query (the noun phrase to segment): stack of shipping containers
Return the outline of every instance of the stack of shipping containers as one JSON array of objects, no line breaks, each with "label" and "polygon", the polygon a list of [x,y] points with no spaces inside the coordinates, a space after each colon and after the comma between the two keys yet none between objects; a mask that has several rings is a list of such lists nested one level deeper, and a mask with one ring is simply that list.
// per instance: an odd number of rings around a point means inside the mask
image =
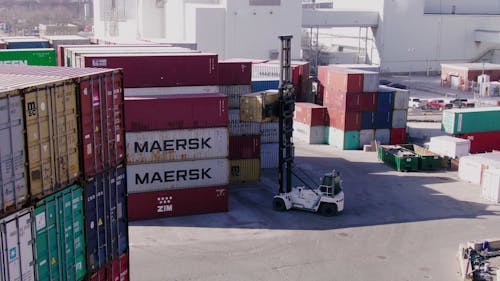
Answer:
[{"label": "stack of shipping containers", "polygon": [[[5,137],[12,145],[9,151],[19,151],[9,157],[17,157],[14,163],[19,168],[7,170],[2,176],[3,188],[14,188],[4,185],[13,183],[3,179],[17,179],[17,191],[12,193],[17,197],[29,198],[20,214],[23,219],[32,217],[33,242],[19,248],[26,253],[15,254],[16,248],[3,249],[5,254],[9,251],[10,258],[22,258],[23,270],[31,267],[25,263],[32,259],[37,280],[81,280],[91,278],[128,280],[128,234],[123,135],[123,119],[122,73],[118,70],[95,69],[91,70],[48,67],[0,66],[1,86],[11,90],[2,95],[8,103],[8,114],[1,120],[9,120],[10,124],[4,127]],[[26,179],[16,178],[27,162]],[[11,277],[18,273],[9,273],[14,267],[1,271]],[[22,182],[27,182],[28,194],[22,188]],[[26,233],[20,226],[18,239]],[[20,136],[17,128],[22,128],[26,134]],[[11,243],[6,237],[2,243]],[[20,120],[18,112],[23,112]],[[2,157],[10,154],[2,152]]]},{"label": "stack of shipping containers", "polygon": [[326,135],[328,120],[328,113],[326,107],[311,103],[297,102],[295,105],[294,119],[293,128],[294,128],[293,135],[294,140],[298,140],[310,144],[322,144],[326,143]]}]

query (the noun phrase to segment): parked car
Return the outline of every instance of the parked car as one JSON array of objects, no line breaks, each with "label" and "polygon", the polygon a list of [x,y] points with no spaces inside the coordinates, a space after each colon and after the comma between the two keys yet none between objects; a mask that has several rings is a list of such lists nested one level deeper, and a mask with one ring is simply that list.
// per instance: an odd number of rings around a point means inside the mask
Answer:
[{"label": "parked car", "polygon": [[421,108],[423,104],[424,104],[422,100],[419,99],[421,98],[411,97],[409,99],[409,108],[418,109],[416,108]]},{"label": "parked car", "polygon": [[470,108],[475,107],[475,103],[473,102],[469,102],[468,99],[459,98],[455,98],[457,99],[450,100],[450,102],[454,108]]},{"label": "parked car", "polygon": [[426,105],[426,108],[431,109],[437,110],[441,111],[445,109],[449,109],[453,108],[453,104],[449,103],[442,99],[431,99],[433,100],[429,100]]}]

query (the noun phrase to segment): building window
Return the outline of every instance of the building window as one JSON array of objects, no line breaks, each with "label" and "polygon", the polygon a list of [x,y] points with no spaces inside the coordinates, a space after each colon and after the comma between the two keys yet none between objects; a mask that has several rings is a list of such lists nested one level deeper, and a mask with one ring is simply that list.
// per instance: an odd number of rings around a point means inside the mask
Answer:
[{"label": "building window", "polygon": [[249,0],[250,7],[251,6],[280,6],[281,4],[281,0]]}]

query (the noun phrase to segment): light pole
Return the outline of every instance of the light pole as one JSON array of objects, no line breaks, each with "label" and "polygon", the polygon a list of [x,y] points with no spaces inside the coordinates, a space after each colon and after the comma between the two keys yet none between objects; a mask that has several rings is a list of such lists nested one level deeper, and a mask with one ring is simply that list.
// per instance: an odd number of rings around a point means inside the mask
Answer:
[{"label": "light pole", "polygon": [[412,88],[411,87],[411,77],[412,67],[412,63],[413,53],[415,52],[415,48],[410,47],[409,49],[408,47],[409,60],[408,59],[409,65],[409,76],[408,89]]}]

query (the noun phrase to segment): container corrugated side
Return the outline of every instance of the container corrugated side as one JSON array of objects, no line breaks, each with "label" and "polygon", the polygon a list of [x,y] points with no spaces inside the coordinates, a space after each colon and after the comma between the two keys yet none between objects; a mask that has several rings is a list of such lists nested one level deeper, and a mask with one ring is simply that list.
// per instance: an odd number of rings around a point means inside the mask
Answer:
[{"label": "container corrugated side", "polygon": [[269,122],[276,121],[278,118],[276,110],[276,106],[278,99],[278,91],[274,90],[275,91],[269,90],[270,91],[265,91],[247,94],[241,96],[240,101],[240,120],[244,122]]},{"label": "container corrugated side", "polygon": [[389,144],[390,142],[390,129],[376,129],[375,132],[375,140],[377,140],[380,144],[385,145]]},{"label": "container corrugated side", "polygon": [[56,66],[57,63],[56,58],[56,54],[54,49],[13,49],[9,50],[0,50],[0,65],[26,65],[49,66]]},{"label": "container corrugated side", "polygon": [[37,203],[34,212],[35,221],[34,225],[35,241],[36,263],[38,280],[58,280],[79,281],[84,279],[86,275],[86,262],[85,243],[83,190],[77,186],[74,185],[47,197]]},{"label": "container corrugated side", "polygon": [[446,110],[443,112],[442,127],[443,131],[449,134],[457,134],[479,132],[500,131],[500,122],[493,122],[493,120],[500,120],[500,107],[487,107],[485,108],[459,109]]},{"label": "container corrugated side", "polygon": [[488,152],[496,150],[500,150],[500,131],[493,131],[491,132],[469,133],[465,134],[453,135],[456,137],[470,140],[470,153],[477,153]]},{"label": "container corrugated side", "polygon": [[294,140],[298,140],[304,142],[308,144],[326,144],[326,126],[310,126],[306,124],[299,122],[293,122],[293,136]]},{"label": "container corrugated side", "polygon": [[228,96],[228,100],[229,108],[232,109],[236,109],[240,108],[240,100],[241,96],[248,94],[252,92],[251,86],[249,85],[227,85],[223,86],[220,86],[220,92],[225,95]]},{"label": "container corrugated side", "polygon": [[128,193],[135,193],[174,189],[208,186],[227,185],[229,176],[229,161],[226,159],[210,159],[206,160],[186,161],[156,163],[129,165],[127,167],[127,183]]},{"label": "container corrugated side", "polygon": [[107,280],[110,281],[128,281],[129,279],[129,258],[128,253],[126,253],[118,257],[109,263],[107,264],[106,269]]},{"label": "container corrugated side", "polygon": [[440,136],[436,137],[431,137],[429,144],[429,150],[440,155],[446,156],[451,158],[455,158],[465,156],[469,154],[470,148],[470,141],[465,139],[447,136]]},{"label": "container corrugated side", "polygon": [[390,131],[390,143],[391,145],[404,144],[406,143],[406,128],[392,128]]},{"label": "container corrugated side", "polygon": [[213,94],[221,92],[221,87],[216,85],[208,85],[204,86],[192,86],[170,87],[159,87],[137,88],[124,88],[124,95],[127,97],[154,96],[170,95],[189,94],[197,93],[202,94]]},{"label": "container corrugated side", "polygon": [[381,87],[379,90],[377,100],[377,110],[380,111],[392,111],[394,107],[394,103],[393,105],[394,100],[393,95],[394,97],[394,90]]},{"label": "container corrugated side", "polygon": [[252,77],[252,62],[236,61],[219,61],[219,85],[240,85],[245,84],[250,85]]},{"label": "container corrugated side", "polygon": [[491,202],[500,203],[500,169],[489,169],[484,172],[482,178],[482,188],[481,197],[486,200]]},{"label": "container corrugated side", "polygon": [[375,137],[375,132],[376,131],[368,129],[370,130],[361,130],[360,133],[359,142],[360,140],[360,145],[361,149],[364,145],[370,145],[374,139]]},{"label": "container corrugated side", "polygon": [[24,120],[21,97],[17,91],[0,91],[0,182],[1,186],[0,199],[1,209],[4,214],[8,212],[17,209],[26,201],[28,196],[25,163],[26,154],[25,147],[25,138],[23,133],[24,127]]},{"label": "container corrugated side", "polygon": [[230,172],[229,183],[232,184],[250,182],[257,182],[260,180],[260,176],[261,168],[260,159],[239,159],[237,160],[230,160]]},{"label": "container corrugated side", "polygon": [[267,123],[249,122],[240,122],[240,109],[230,109],[228,115],[229,123],[228,127],[230,136],[253,135],[257,135],[261,134],[261,124],[265,124]]},{"label": "container corrugated side", "polygon": [[229,156],[228,148],[229,137],[227,128],[202,128],[198,129],[172,130],[157,131],[131,132],[126,134],[127,164],[134,164],[173,161],[180,161],[202,159],[221,158],[225,158]]},{"label": "container corrugated side", "polygon": [[340,149],[347,150],[356,150],[360,148],[360,131],[344,131],[336,128],[328,127],[328,144]]},{"label": "container corrugated side", "polygon": [[393,107],[395,109],[400,109],[405,110],[403,109],[408,109],[409,105],[409,101],[410,93],[408,90],[400,89],[394,89],[394,95],[393,100],[394,98]]},{"label": "container corrugated side", "polygon": [[278,168],[279,162],[279,144],[277,143],[268,143],[266,144],[262,144],[261,147],[261,157],[260,155],[261,163],[261,168],[265,169],[268,168]]},{"label": "container corrugated side", "polygon": [[275,80],[255,80],[251,81],[252,92],[256,92],[270,90],[275,90],[279,88],[279,80],[277,79]]},{"label": "container corrugated side", "polygon": [[379,73],[377,72],[373,72],[367,71],[363,73],[363,92],[375,92],[378,90],[379,82]]},{"label": "container corrugated side", "polygon": [[258,158],[260,157],[261,143],[261,135],[249,135],[247,136],[231,136],[229,139],[229,159],[245,159]]},{"label": "container corrugated side", "polygon": [[375,129],[387,129],[391,128],[392,124],[392,111],[377,111],[375,115]]},{"label": "container corrugated side", "polygon": [[392,113],[392,123],[391,128],[406,128],[407,126],[407,116],[408,114],[407,109],[402,109],[404,110],[394,110]]},{"label": "container corrugated side", "polygon": [[33,246],[32,227],[32,209],[28,208],[17,212],[0,220],[1,238],[1,257],[2,263],[0,269],[0,280],[35,280],[35,259]]},{"label": "container corrugated side", "polygon": [[295,102],[294,120],[310,126],[325,126],[328,121],[328,113],[326,107],[310,103]]},{"label": "container corrugated side", "polygon": [[[129,215],[129,220],[132,221],[152,219],[177,216],[218,212],[226,212],[228,208],[229,191],[227,186],[214,186],[212,187],[190,188],[174,190],[166,190],[153,192],[139,193],[133,193],[128,195]],[[142,206],[138,209],[136,206]]]},{"label": "container corrugated side", "polygon": [[271,122],[269,123],[261,123],[260,130],[261,139],[261,143],[275,143],[279,142],[279,123],[275,122]]}]

